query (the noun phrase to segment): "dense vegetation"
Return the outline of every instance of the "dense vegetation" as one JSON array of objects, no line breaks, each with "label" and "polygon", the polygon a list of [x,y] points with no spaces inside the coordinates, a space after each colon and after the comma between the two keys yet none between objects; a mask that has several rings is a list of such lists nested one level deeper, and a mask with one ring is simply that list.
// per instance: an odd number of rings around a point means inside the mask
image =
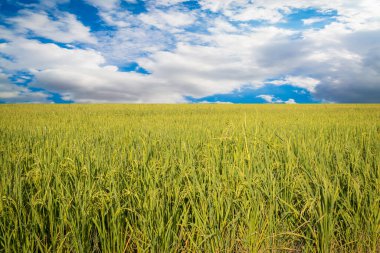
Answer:
[{"label": "dense vegetation", "polygon": [[380,105],[0,105],[0,252],[271,252],[380,252]]}]

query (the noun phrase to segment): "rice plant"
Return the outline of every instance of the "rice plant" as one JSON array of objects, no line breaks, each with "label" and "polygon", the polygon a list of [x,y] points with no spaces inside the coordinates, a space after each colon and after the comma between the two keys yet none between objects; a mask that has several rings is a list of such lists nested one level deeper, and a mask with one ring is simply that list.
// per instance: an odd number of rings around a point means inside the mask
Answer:
[{"label": "rice plant", "polygon": [[0,252],[380,252],[380,105],[0,105]]}]

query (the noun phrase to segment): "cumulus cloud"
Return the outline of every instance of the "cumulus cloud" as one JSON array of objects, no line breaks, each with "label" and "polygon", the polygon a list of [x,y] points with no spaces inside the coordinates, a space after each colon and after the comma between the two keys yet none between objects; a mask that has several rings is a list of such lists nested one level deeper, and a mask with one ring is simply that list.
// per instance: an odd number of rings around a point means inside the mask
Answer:
[{"label": "cumulus cloud", "polygon": [[155,29],[136,26],[138,27],[124,27],[116,31],[100,34],[98,38],[99,42],[98,46],[96,47],[98,51],[102,53],[107,60],[113,64],[122,65],[129,62],[136,61],[138,58],[153,54],[155,52],[168,50],[173,47],[174,40],[173,36],[167,35]]},{"label": "cumulus cloud", "polygon": [[[380,102],[380,47],[380,18],[377,12],[380,3],[374,0],[346,1],[311,0],[307,1],[291,0],[287,1],[265,0],[252,1],[246,0],[199,0],[201,9],[184,11],[181,0],[146,1],[147,12],[136,14],[120,7],[123,0],[104,1],[85,0],[98,8],[100,17],[114,29],[92,33],[89,28],[80,23],[72,13],[59,13],[53,18],[43,11],[21,11],[18,16],[6,19],[15,29],[0,28],[0,37],[7,40],[0,45],[0,67],[9,72],[21,70],[29,71],[36,77],[31,85],[62,94],[63,98],[81,102],[185,102],[188,96],[196,98],[231,92],[242,87],[259,88],[267,84],[278,85],[290,85],[307,90],[317,99],[335,102]],[[314,17],[299,20],[306,26],[300,29],[280,25],[287,22],[287,15],[310,8],[319,13],[334,13],[335,17],[318,29],[312,26],[324,18]],[[121,72],[122,66],[131,62],[136,62],[151,74],[147,75],[133,72]],[[75,44],[70,48],[63,48],[52,43],[44,43],[31,39],[30,34],[50,39],[58,42]],[[282,100],[273,95],[263,94],[257,97],[271,103],[297,103],[294,99]],[[85,43],[86,47],[78,47],[75,42]],[[139,4],[133,0],[127,0],[133,4]]]},{"label": "cumulus cloud", "polygon": [[52,43],[42,43],[35,40],[30,40],[20,38],[22,39],[16,39],[11,42],[0,44],[0,53],[7,55],[11,58],[9,60],[5,58],[0,59],[0,66],[9,70],[24,70],[37,71],[50,68],[58,68],[66,66],[77,66],[79,65],[88,68],[94,68],[105,63],[105,59],[101,55],[101,54],[91,49],[72,49],[62,48]]},{"label": "cumulus cloud", "polygon": [[12,56],[13,61],[0,61],[0,66],[4,67],[9,70],[30,70],[34,75],[35,79],[30,85],[34,87],[42,88],[54,92],[59,93],[67,100],[73,100],[77,102],[129,102],[133,103],[142,102],[152,103],[185,102],[181,93],[171,85],[167,84],[165,80],[161,80],[154,77],[132,72],[119,72],[117,66],[105,65],[105,60],[103,56],[94,50],[76,49],[68,49],[62,48],[52,43],[46,44],[33,40],[24,39],[5,44],[0,48],[0,52]]},{"label": "cumulus cloud", "polygon": [[295,100],[293,99],[288,99],[286,102],[285,100],[285,104],[297,104]]},{"label": "cumulus cloud", "polygon": [[316,85],[317,86],[320,82],[320,81],[316,79],[308,77],[296,76],[286,76],[285,78],[272,81],[268,82],[268,83],[276,85],[283,85],[290,84],[296,87],[304,88],[310,92],[315,92]]},{"label": "cumulus cloud", "polygon": [[76,16],[72,14],[68,13],[61,13],[55,17],[56,20],[51,19],[46,12],[42,11],[37,13],[29,10],[24,10],[19,12],[18,16],[7,19],[8,23],[15,27],[16,31],[23,34],[31,32],[34,36],[38,36],[50,39],[58,42],[69,43],[75,42],[92,43],[96,43],[96,38],[90,34],[90,29],[77,20]]},{"label": "cumulus cloud", "polygon": [[10,103],[27,102],[31,103],[44,102],[48,102],[47,97],[48,99],[48,94],[47,94],[43,92],[34,92],[29,89],[29,88],[21,86],[18,86],[10,82],[7,75],[1,72],[0,73],[0,101]]},{"label": "cumulus cloud", "polygon": [[284,101],[280,99],[275,97],[274,95],[262,94],[255,97],[263,99],[265,102],[275,104],[296,104],[296,102],[295,100],[291,98],[285,101]]},{"label": "cumulus cloud", "polygon": [[322,22],[326,19],[322,18],[309,18],[307,19],[303,19],[302,22],[306,25],[311,25],[317,23]]},{"label": "cumulus cloud", "polygon": [[39,4],[43,7],[51,8],[57,6],[55,5],[67,3],[71,0],[40,0]]},{"label": "cumulus cloud", "polygon": [[32,85],[59,92],[63,95],[64,99],[87,103],[95,102],[99,102],[103,103],[107,102],[136,103],[166,103],[185,102],[181,94],[175,91],[164,82],[151,77],[136,73],[119,72],[111,68],[97,68],[93,69],[81,68],[68,68],[50,69],[40,71],[35,74],[37,81]]},{"label": "cumulus cloud", "polygon": [[107,10],[113,9],[113,8],[117,7],[120,1],[121,0],[89,0],[85,0],[90,4],[95,6],[95,7]]},{"label": "cumulus cloud", "polygon": [[278,100],[275,100],[275,97],[272,95],[263,94],[261,95],[255,96],[262,99],[269,103],[274,103]]},{"label": "cumulus cloud", "polygon": [[328,12],[334,10],[338,13],[338,19],[351,26],[359,26],[370,23],[378,23],[380,19],[377,13],[380,7],[380,3],[376,0],[364,0],[360,1],[348,0],[339,0],[335,1],[325,0],[311,0],[307,1],[289,0],[285,1],[271,0],[258,0],[254,1],[248,0],[221,0],[217,1],[211,0],[199,0],[202,8],[216,13],[220,12],[229,18],[243,21],[254,20],[264,20],[272,23],[284,21],[284,17],[291,12],[301,9],[315,9],[321,12]]},{"label": "cumulus cloud", "polygon": [[173,27],[177,28],[187,26],[191,24],[195,21],[195,17],[189,14],[183,13],[179,11],[175,10],[167,11],[161,11],[157,10],[153,12],[151,12],[148,14],[140,14],[139,17],[144,23],[154,26],[160,29],[163,29]]}]

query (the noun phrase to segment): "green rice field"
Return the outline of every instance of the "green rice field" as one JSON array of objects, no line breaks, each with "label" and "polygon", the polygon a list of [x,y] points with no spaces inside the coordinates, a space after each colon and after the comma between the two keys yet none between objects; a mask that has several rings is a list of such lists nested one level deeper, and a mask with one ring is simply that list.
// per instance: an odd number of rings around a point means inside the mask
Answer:
[{"label": "green rice field", "polygon": [[194,104],[190,105],[0,105],[0,252],[380,252],[380,105],[227,105]]}]

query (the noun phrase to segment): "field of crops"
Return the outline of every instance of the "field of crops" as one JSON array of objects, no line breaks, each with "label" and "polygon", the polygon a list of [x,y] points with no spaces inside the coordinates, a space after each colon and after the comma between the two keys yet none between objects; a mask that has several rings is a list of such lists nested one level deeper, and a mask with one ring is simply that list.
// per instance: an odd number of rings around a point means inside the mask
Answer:
[{"label": "field of crops", "polygon": [[0,105],[0,252],[380,252],[380,105]]}]

